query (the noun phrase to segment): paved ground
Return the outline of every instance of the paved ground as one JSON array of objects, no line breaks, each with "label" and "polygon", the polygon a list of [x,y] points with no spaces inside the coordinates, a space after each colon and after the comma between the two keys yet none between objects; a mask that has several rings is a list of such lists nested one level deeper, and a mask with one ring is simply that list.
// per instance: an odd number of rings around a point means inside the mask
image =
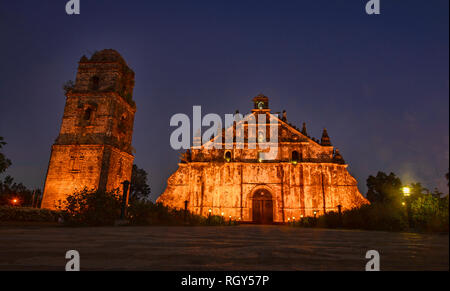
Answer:
[{"label": "paved ground", "polygon": [[234,227],[126,227],[76,228],[25,226],[20,227],[6,226],[0,227],[0,270],[64,270],[66,250],[76,249],[80,252],[82,270],[261,270],[363,270],[367,261],[364,256],[367,250],[375,249],[381,253],[381,270],[449,270],[449,235],[438,235],[338,230],[306,229],[283,226],[260,226],[245,225]]}]

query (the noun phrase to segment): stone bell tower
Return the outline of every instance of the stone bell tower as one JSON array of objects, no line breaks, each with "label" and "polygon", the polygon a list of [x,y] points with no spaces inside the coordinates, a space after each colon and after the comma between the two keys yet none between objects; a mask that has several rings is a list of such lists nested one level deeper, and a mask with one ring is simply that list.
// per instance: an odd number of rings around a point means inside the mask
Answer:
[{"label": "stone bell tower", "polygon": [[119,53],[114,50],[109,49],[94,53],[90,59],[84,56],[80,60],[75,83],[66,87],[66,103],[60,133],[53,145],[45,183],[42,208],[54,208],[58,200],[63,200],[69,195],[84,188],[111,191],[118,189],[124,180],[130,180],[133,162],[132,148],[131,144],[136,107],[132,97],[134,85],[134,73],[128,66]]}]

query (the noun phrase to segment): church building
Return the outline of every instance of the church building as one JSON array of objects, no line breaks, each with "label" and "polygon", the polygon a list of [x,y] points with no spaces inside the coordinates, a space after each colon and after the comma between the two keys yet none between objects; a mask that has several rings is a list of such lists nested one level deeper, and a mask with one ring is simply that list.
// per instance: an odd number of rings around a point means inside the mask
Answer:
[{"label": "church building", "polygon": [[[245,222],[264,223],[283,223],[309,216],[318,216],[331,211],[336,212],[358,207],[369,202],[358,191],[356,179],[348,173],[348,166],[339,152],[333,146],[325,128],[320,140],[310,137],[304,124],[301,130],[288,122],[286,112],[280,117],[271,113],[268,96],[258,95],[253,100],[253,109],[249,116],[254,115],[257,124],[248,123],[248,118],[236,121],[228,129],[223,129],[221,141],[225,142],[227,130],[233,135],[232,147],[210,148],[207,143],[200,146],[194,146],[183,155],[177,171],[171,175],[167,182],[167,188],[157,201],[167,206],[180,209],[186,209],[193,213],[205,216],[218,215],[228,219]],[[277,140],[269,146],[277,146],[276,156],[269,160],[261,160],[261,153],[269,150],[261,148],[260,136],[256,132],[261,125],[268,128],[263,144],[268,141],[274,127],[277,131]],[[238,147],[239,134],[243,131],[237,130],[240,125],[243,130],[245,145]],[[261,124],[260,114],[266,116]],[[211,142],[218,138],[220,133],[210,141]]]}]

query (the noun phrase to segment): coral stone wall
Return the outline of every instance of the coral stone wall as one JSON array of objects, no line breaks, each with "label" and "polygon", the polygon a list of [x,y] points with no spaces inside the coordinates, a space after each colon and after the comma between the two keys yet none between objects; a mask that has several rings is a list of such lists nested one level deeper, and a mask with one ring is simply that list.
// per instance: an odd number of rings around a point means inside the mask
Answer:
[{"label": "coral stone wall", "polygon": [[305,216],[313,216],[316,210],[319,216],[324,210],[324,205],[326,211],[337,211],[338,205],[342,205],[343,209],[349,209],[367,203],[358,190],[356,181],[348,172],[345,165],[340,165],[328,163],[303,163],[295,165],[288,163],[191,163],[187,164],[180,164],[179,168],[168,180],[168,185],[166,190],[157,201],[174,208],[184,208],[184,201],[189,201],[188,208],[192,212],[206,216],[210,211],[215,215],[223,215],[228,218],[245,221],[252,221],[252,198],[254,193],[260,189],[266,189],[271,193],[273,202],[273,217],[275,222],[286,222],[288,218]]},{"label": "coral stone wall", "polygon": [[[286,112],[281,120],[268,109],[268,99],[264,96],[256,96],[254,100],[255,108],[251,113],[259,118],[248,118],[238,121],[202,145],[193,147],[183,155],[179,168],[168,180],[167,188],[157,201],[174,208],[184,208],[187,200],[189,211],[206,216],[212,214],[243,221],[261,222],[260,217],[264,217],[263,221],[286,222],[295,218],[320,215],[326,212],[350,209],[369,202],[361,195],[357,187],[357,181],[349,174],[346,164],[339,152],[332,145],[328,132],[324,129],[321,140],[308,136],[305,124],[301,132],[287,121]],[[268,138],[263,138],[256,143],[256,128],[267,128]],[[224,141],[227,134],[233,137],[232,146],[225,147]],[[261,153],[270,151],[274,153],[270,159],[260,159]],[[252,120],[258,120],[258,123],[248,123]],[[220,145],[215,148],[210,145]]]},{"label": "coral stone wall", "polygon": [[80,61],[75,84],[66,93],[66,102],[60,132],[53,146],[46,179],[42,204],[42,208],[54,208],[58,200],[64,200],[69,195],[84,188],[110,191],[121,188],[121,183],[125,180],[131,180],[131,174],[133,162],[132,147],[131,145],[136,108],[131,96],[134,86],[134,73],[126,64],[120,55],[113,50],[104,50],[94,54],[90,59],[83,57]]}]

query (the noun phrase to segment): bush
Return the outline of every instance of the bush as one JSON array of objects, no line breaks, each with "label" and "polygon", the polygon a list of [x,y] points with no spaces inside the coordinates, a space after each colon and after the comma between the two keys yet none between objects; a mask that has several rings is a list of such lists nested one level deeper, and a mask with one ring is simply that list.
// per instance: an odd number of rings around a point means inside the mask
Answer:
[{"label": "bush", "polygon": [[317,226],[319,227],[332,228],[336,228],[342,226],[342,220],[338,213],[334,212],[330,212],[325,215],[319,217],[317,222]]},{"label": "bush", "polygon": [[317,225],[317,219],[313,217],[303,217],[305,218],[301,218],[299,222],[294,222],[293,225],[303,227],[316,227]]},{"label": "bush", "polygon": [[29,208],[24,207],[20,207],[0,206],[0,221],[28,222],[56,222],[60,214],[56,211],[49,210],[45,209]]},{"label": "bush", "polygon": [[369,205],[363,205],[362,207],[346,211],[343,213],[342,222],[343,227],[370,230],[399,231],[408,229],[406,214],[405,210],[389,204],[378,203],[374,203]]},{"label": "bush", "polygon": [[330,212],[317,218],[310,217],[302,218],[300,222],[294,224],[297,226],[306,227],[333,228],[340,228],[374,230],[399,231],[407,229],[407,222],[405,210],[397,207],[379,203],[375,203],[370,205],[366,205],[350,210],[344,211],[341,216],[335,212]]},{"label": "bush", "polygon": [[409,211],[407,206],[398,206],[392,203],[373,203],[369,205],[364,205],[359,208],[344,211],[341,217],[336,212],[331,212],[317,218],[317,219],[310,217],[302,218],[300,222],[294,224],[297,226],[306,227],[335,228],[339,227],[351,229],[377,230],[388,231],[398,231],[411,230],[437,232],[449,232],[449,201],[448,197],[444,198],[440,198],[432,195],[424,195],[410,201],[411,205]]},{"label": "bush", "polygon": [[[114,225],[115,221],[120,218],[121,206],[121,197],[115,192],[89,191],[86,189],[68,196],[65,201],[60,201],[58,208],[60,209],[66,225],[77,226],[99,226]],[[180,210],[167,207],[160,203],[156,204],[149,201],[136,199],[131,201],[127,210],[129,223],[131,225],[227,225],[232,223],[224,221],[223,217],[215,216],[208,218]]]},{"label": "bush", "polygon": [[424,195],[414,200],[411,204],[411,223],[413,227],[419,230],[426,231],[443,232],[449,232],[449,200],[448,196],[445,198],[441,198],[431,195]]},{"label": "bush", "polygon": [[117,192],[90,191],[86,189],[75,193],[68,196],[65,201],[60,201],[58,207],[62,212],[65,224],[77,226],[94,226],[113,225],[120,215],[121,205],[121,199]]},{"label": "bush", "polygon": [[130,206],[128,212],[130,220],[130,224],[135,225],[220,225],[235,224],[235,222],[231,223],[224,220],[223,217],[217,216],[205,217],[181,210],[169,208],[160,203],[155,204],[149,201],[143,200],[134,200]]}]

